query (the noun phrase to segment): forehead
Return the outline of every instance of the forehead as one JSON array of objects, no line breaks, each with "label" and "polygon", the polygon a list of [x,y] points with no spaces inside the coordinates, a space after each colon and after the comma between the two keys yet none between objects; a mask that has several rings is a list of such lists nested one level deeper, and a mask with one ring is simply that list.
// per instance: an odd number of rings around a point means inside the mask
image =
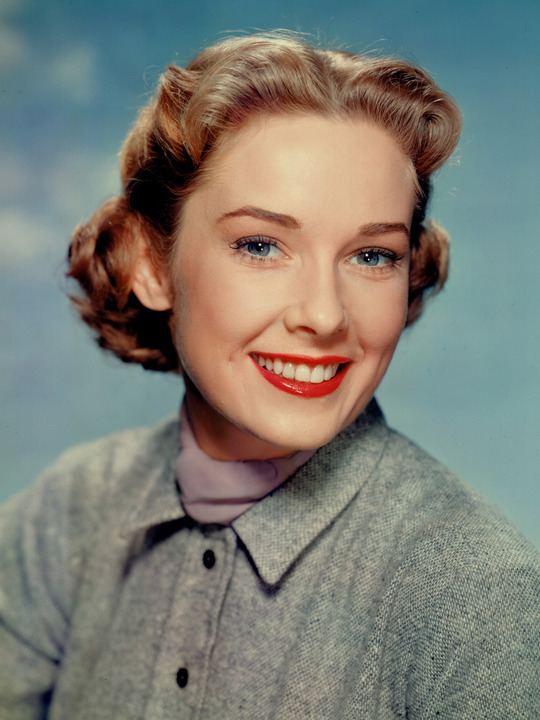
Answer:
[{"label": "forehead", "polygon": [[261,115],[253,118],[240,128],[228,133],[208,162],[204,182],[193,194],[211,209],[226,211],[233,207],[248,204],[264,207],[305,219],[311,216],[321,222],[325,216],[356,219],[358,215],[371,215],[370,220],[409,220],[415,201],[415,176],[412,164],[389,133],[372,123],[359,119],[328,118],[315,115]]}]

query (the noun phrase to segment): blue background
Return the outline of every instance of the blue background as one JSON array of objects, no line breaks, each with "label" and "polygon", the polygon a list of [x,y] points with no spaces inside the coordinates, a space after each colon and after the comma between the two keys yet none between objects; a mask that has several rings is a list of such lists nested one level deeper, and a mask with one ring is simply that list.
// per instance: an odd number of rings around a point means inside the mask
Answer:
[{"label": "blue background", "polygon": [[465,126],[458,152],[438,177],[431,214],[445,225],[453,237],[450,282],[417,326],[408,331],[378,395],[390,423],[413,438],[503,510],[524,533],[540,546],[538,466],[539,462],[540,249],[535,212],[539,204],[539,2],[435,0],[345,2],[280,0],[265,5],[252,2],[196,2],[0,0],[0,376],[2,380],[0,442],[0,500],[24,486],[66,446],[121,428],[150,423],[178,409],[181,381],[124,365],[98,351],[85,328],[76,321],[62,293],[63,260],[71,229],[119,187],[115,156],[135,113],[151,94],[159,73],[168,62],[185,63],[201,48],[228,33],[281,27],[310,33],[324,45],[403,56],[426,67],[463,108]]}]

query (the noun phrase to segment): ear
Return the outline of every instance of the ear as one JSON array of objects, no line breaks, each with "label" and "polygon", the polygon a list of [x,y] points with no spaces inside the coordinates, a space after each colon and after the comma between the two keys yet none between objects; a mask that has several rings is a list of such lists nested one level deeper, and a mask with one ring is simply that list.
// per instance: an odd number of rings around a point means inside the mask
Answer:
[{"label": "ear", "polygon": [[132,281],[132,290],[140,302],[149,309],[157,311],[162,311],[171,309],[172,305],[172,294],[169,282],[164,271],[156,268],[149,255],[148,249],[145,243],[141,243],[141,250],[135,263]]}]

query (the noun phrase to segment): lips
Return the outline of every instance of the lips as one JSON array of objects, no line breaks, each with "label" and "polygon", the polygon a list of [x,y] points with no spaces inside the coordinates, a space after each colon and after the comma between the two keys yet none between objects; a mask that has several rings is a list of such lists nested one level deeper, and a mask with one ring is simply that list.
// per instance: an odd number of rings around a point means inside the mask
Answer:
[{"label": "lips", "polygon": [[[254,353],[249,356],[265,380],[278,389],[293,395],[309,398],[321,397],[332,393],[340,386],[351,364],[351,358],[336,355],[317,357],[298,355],[288,355],[273,353]],[[303,381],[304,377],[311,377],[311,381]],[[303,379],[295,379],[295,375],[299,376]],[[325,371],[323,380],[323,367]]]}]

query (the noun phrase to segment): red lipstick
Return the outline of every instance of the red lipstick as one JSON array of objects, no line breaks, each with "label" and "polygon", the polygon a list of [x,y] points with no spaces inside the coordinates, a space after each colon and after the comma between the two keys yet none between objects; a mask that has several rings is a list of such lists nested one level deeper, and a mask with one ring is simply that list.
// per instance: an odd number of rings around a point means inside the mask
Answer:
[{"label": "red lipstick", "polygon": [[334,376],[329,380],[317,383],[304,382],[286,378],[270,371],[258,364],[257,360],[251,355],[250,356],[257,369],[267,381],[282,391],[307,398],[315,398],[324,396],[332,393],[339,387],[350,366],[351,358],[339,356],[324,356],[316,358],[306,356],[265,353],[261,356],[270,360],[278,359],[296,364],[304,364],[309,366],[337,364],[341,365]]}]

